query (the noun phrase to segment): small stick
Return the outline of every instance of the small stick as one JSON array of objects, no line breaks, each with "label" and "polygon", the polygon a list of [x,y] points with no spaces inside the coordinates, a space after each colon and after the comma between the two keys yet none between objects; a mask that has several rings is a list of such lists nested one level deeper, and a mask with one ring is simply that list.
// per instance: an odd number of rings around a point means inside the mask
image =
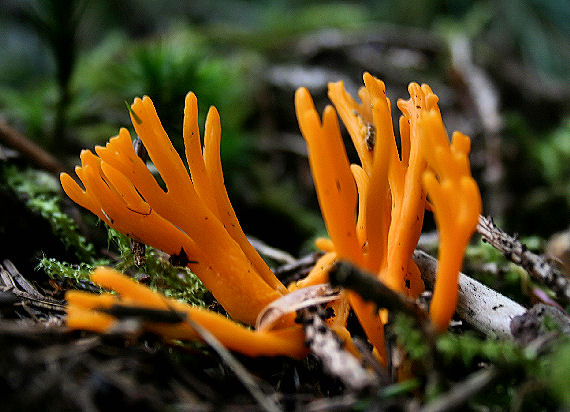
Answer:
[{"label": "small stick", "polygon": [[256,383],[251,375],[245,368],[216,338],[213,334],[196,322],[191,317],[187,317],[185,321],[200,337],[209,346],[216,352],[227,366],[231,369],[247,390],[258,403],[263,410],[271,412],[279,412],[281,409],[278,404],[273,401],[271,396],[269,396],[262,391]]},{"label": "small stick", "polygon": [[464,381],[455,385],[453,389],[437,398],[420,409],[420,412],[441,412],[455,410],[460,407],[474,395],[480,392],[498,377],[498,370],[494,367],[489,367],[489,368],[475,372],[472,374]]},{"label": "small stick", "polygon": [[415,321],[423,335],[427,344],[430,356],[424,359],[429,369],[434,369],[433,359],[435,359],[436,349],[436,337],[435,332],[430,323],[426,312],[413,300],[392,290],[387,286],[375,277],[361,270],[346,262],[338,262],[335,267],[329,274],[329,281],[332,286],[338,286],[352,290],[357,293],[365,300],[375,303],[378,307],[387,309],[392,312],[401,312],[411,317]]},{"label": "small stick", "polygon": [[528,250],[526,246],[518,239],[517,235],[512,236],[499,229],[490,217],[479,216],[479,222],[477,226],[477,232],[482,236],[482,240],[488,243],[504,254],[509,260],[525,269],[531,276],[554,291],[559,299],[565,304],[570,303],[570,283],[567,277],[547,262],[546,259]]},{"label": "small stick", "polygon": [[54,157],[14,128],[10,126],[5,122],[0,119],[0,140],[6,144],[19,152],[37,166],[42,169],[57,175],[65,170],[62,164]]},{"label": "small stick", "polygon": [[[459,290],[456,311],[461,318],[476,329],[486,334],[502,338],[514,339],[510,328],[511,320],[515,317],[523,314],[527,311],[523,306],[502,295],[479,282],[465,275],[460,272],[458,283]],[[433,288],[437,271],[438,260],[420,250],[415,250],[413,257],[421,272],[423,279],[427,285]]]},{"label": "small stick", "polygon": [[12,262],[6,259],[0,266],[0,291],[2,294],[0,296],[6,304],[21,303],[26,303],[35,308],[61,313],[65,311],[65,305],[61,302],[43,295],[21,275]]},{"label": "small stick", "polygon": [[425,322],[427,315],[414,301],[392,290],[375,277],[361,270],[346,262],[338,262],[329,274],[329,281],[332,287],[341,287],[353,290],[357,293],[365,300],[373,302],[380,307],[393,311],[400,311],[416,319],[420,324]]}]

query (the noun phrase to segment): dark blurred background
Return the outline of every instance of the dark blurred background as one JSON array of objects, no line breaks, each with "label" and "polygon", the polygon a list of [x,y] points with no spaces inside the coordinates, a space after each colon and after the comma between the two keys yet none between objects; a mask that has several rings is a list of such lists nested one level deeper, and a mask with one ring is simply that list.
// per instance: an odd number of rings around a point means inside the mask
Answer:
[{"label": "dark blurred background", "polygon": [[[215,105],[221,113],[223,166],[230,197],[246,232],[296,255],[310,248],[311,239],[324,231],[311,180],[304,146],[294,114],[293,97],[296,87],[308,86],[321,110],[326,103],[326,82],[341,80],[355,94],[366,70],[385,81],[397,124],[396,99],[408,97],[406,86],[412,81],[429,84],[438,95],[448,131],[459,130],[472,137],[472,167],[483,193],[485,212],[494,216],[507,231],[546,238],[569,227],[570,217],[570,4],[567,0],[488,1],[450,0],[332,2],[318,1],[164,1],[0,0],[0,166],[3,176],[0,186],[0,247],[3,257],[48,255],[69,259],[65,246],[49,238],[49,225],[29,206],[33,193],[26,193],[26,179],[35,179],[34,186],[57,192],[57,182],[48,177],[60,169],[70,170],[78,163],[80,150],[102,144],[130,122],[125,103],[145,94],[152,97],[167,132],[178,148],[182,147],[181,131],[184,96],[191,89],[198,97],[202,126],[208,106]],[[87,239],[105,247],[106,238],[98,237],[95,222],[84,213],[82,220],[70,201],[62,200],[64,212],[74,215]],[[38,144],[31,155],[11,140],[16,132],[18,139]],[[29,174],[29,167],[47,171],[47,175]],[[51,156],[52,164],[37,159],[41,154]],[[14,190],[14,178],[20,190]]]}]

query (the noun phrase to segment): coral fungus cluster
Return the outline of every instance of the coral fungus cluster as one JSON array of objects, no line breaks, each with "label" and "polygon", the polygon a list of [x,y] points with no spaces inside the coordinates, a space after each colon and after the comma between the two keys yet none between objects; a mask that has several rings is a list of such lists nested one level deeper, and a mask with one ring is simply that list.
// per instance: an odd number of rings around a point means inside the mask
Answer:
[{"label": "coral fungus cluster", "polygon": [[[136,99],[131,107],[132,122],[166,186],[163,190],[145,164],[135,153],[128,130],[123,129],[103,147],[81,153],[82,166],[75,169],[83,184],[84,190],[66,173],[61,176],[62,187],[72,199],[95,214],[109,225],[132,238],[173,255],[183,253],[188,257],[190,267],[234,320],[252,325],[265,306],[294,290],[326,282],[328,272],[337,259],[347,260],[371,273],[397,292],[416,297],[425,289],[420,274],[412,258],[421,230],[426,207],[434,212],[440,235],[439,268],[430,311],[435,328],[444,331],[454,311],[457,297],[457,279],[465,247],[474,230],[481,207],[480,195],[471,174],[467,157],[470,149],[470,139],[456,131],[450,145],[437,104],[438,99],[428,86],[410,85],[410,100],[399,100],[401,151],[397,147],[392,123],[390,102],[381,81],[366,73],[358,104],[345,90],[341,82],[329,84],[329,96],[335,107],[326,106],[321,120],[307,90],[301,87],[296,93],[295,106],[301,131],[308,146],[309,160],[322,213],[330,239],[319,239],[316,245],[326,252],[307,277],[286,288],[275,276],[247,240],[239,224],[225,189],[219,153],[221,132],[219,115],[214,107],[210,109],[206,121],[203,148],[200,138],[196,97],[190,92],[186,98],[183,134],[188,170],[176,152],[161,124],[150,98]],[[210,331],[229,348],[250,355],[281,354],[298,357],[304,353],[302,329],[288,318],[281,320],[272,331],[253,331],[216,314],[168,299],[109,269],[100,268],[93,275],[93,281],[120,294],[95,296],[77,292],[68,292],[68,323],[71,327],[103,331],[114,325],[115,319],[102,309],[118,304],[137,307],[172,308],[185,313]],[[339,336],[350,343],[346,322],[350,307],[354,310],[380,360],[385,359],[383,329],[386,319],[384,312],[365,302],[355,293],[343,293],[341,299],[330,304],[336,315],[328,322]],[[146,328],[167,338],[188,339],[196,336],[188,324],[166,325],[146,322]],[[349,132],[360,159],[360,165],[350,165],[343,144],[336,111]]]}]

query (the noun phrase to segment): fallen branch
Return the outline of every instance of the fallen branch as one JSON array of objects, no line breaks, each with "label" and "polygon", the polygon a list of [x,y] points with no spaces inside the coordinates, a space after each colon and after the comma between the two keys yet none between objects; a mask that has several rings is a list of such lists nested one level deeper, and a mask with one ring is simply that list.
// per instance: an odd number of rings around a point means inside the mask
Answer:
[{"label": "fallen branch", "polygon": [[534,278],[554,291],[559,299],[565,304],[570,303],[570,283],[567,277],[547,262],[546,259],[528,250],[526,246],[515,236],[510,235],[498,228],[490,217],[479,216],[479,222],[477,227],[477,231],[482,237],[483,241],[488,243],[501,252],[510,260],[523,268]]},{"label": "fallen branch", "polygon": [[[456,313],[467,323],[476,329],[488,335],[504,338],[513,339],[510,328],[511,320],[516,316],[522,315],[527,311],[524,307],[481,283],[461,273],[458,282],[459,289]],[[423,280],[428,286],[433,287],[437,271],[438,260],[420,250],[415,250],[413,257],[421,272]]]},{"label": "fallen branch", "polygon": [[57,175],[65,170],[62,164],[50,154],[33,142],[31,141],[18,131],[10,126],[5,122],[0,119],[0,140],[10,147],[20,152],[23,156],[27,158],[38,167],[42,169]]}]

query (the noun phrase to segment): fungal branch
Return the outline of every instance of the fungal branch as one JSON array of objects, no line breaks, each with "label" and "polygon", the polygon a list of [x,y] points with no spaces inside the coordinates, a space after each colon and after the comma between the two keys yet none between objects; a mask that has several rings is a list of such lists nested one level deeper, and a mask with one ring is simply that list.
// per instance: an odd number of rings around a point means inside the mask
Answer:
[{"label": "fungal branch", "polygon": [[[481,198],[476,184],[471,176],[467,156],[469,152],[469,138],[456,132],[450,146],[437,104],[438,98],[427,85],[409,84],[410,99],[397,101],[402,114],[399,123],[400,127],[401,151],[397,149],[392,122],[390,101],[386,96],[384,83],[365,72],[363,86],[358,93],[361,103],[357,103],[345,90],[342,82],[329,84],[329,96],[349,133],[360,159],[360,165],[349,165],[336,120],[334,109],[329,106],[324,110],[322,124],[307,89],[301,88],[296,92],[295,103],[300,129],[307,143],[311,168],[320,206],[331,241],[320,239],[317,243],[326,253],[307,278],[297,282],[294,288],[304,287],[325,280],[331,266],[323,263],[338,259],[348,260],[374,274],[393,290],[415,298],[425,289],[420,272],[412,257],[420,235],[426,206],[434,212],[441,235],[440,264],[431,310],[431,317],[438,331],[445,329],[454,311],[457,298],[457,279],[466,245],[474,231],[481,208]],[[381,360],[383,356],[383,340],[382,325],[387,319],[380,313],[372,314],[373,309],[350,292],[347,297]],[[431,203],[426,202],[426,192]]]},{"label": "fungal branch", "polygon": [[106,289],[114,291],[116,295],[108,293],[100,295],[79,291],[70,291],[65,295],[68,302],[67,313],[67,325],[71,328],[100,332],[111,330],[120,323],[114,315],[120,310],[125,311],[130,308],[136,311],[143,308],[177,314],[180,318],[170,323],[164,319],[154,321],[141,319],[142,330],[160,335],[167,339],[195,340],[199,337],[188,322],[183,322],[188,318],[210,331],[226,348],[252,356],[272,356],[283,355],[299,358],[306,354],[304,335],[301,328],[286,328],[268,331],[254,331],[235,322],[215,312],[191,306],[164,296],[109,268],[101,267],[95,270],[91,277],[94,283]]},{"label": "fungal branch", "polygon": [[209,110],[205,130],[205,146],[202,150],[197,123],[197,99],[191,92],[186,99],[184,134],[186,153],[192,174],[191,178],[163,128],[150,98],[136,99],[131,107],[131,116],[134,127],[166,185],[166,191],[161,188],[147,167],[134,151],[129,132],[123,129],[103,147],[96,147],[97,156],[89,151],[83,151],[81,156],[82,166],[75,169],[84,186],[84,190],[67,174],[61,174],[61,183],[66,193],[77,203],[93,212],[110,226],[139,241],[171,254],[185,253],[191,262],[189,267],[197,273],[207,288],[234,319],[253,325],[260,310],[287,291],[247,241],[240,227],[225,190],[219,155],[221,129],[219,116],[215,108]]},{"label": "fungal branch", "polygon": [[423,174],[423,181],[432,204],[440,238],[439,263],[430,312],[431,320],[438,331],[445,330],[455,310],[458,293],[458,278],[462,263],[464,251],[477,225],[482,209],[481,198],[477,184],[471,176],[468,155],[470,151],[470,141],[468,137],[459,132],[454,132],[450,146],[440,115],[434,111],[422,113],[420,120],[420,128],[422,135],[422,146],[430,168]]},{"label": "fungal branch", "polygon": [[[307,89],[301,88],[295,93],[295,108],[301,132],[308,146],[309,161],[321,210],[330,238],[320,238],[316,245],[325,252],[306,278],[285,287],[250,244],[239,224],[225,188],[220,158],[221,125],[217,110],[211,107],[206,120],[203,148],[199,132],[197,100],[193,92],[186,95],[183,134],[188,170],[163,129],[150,97],[136,98],[130,109],[132,123],[165,185],[163,189],[133,148],[129,132],[124,128],[103,147],[81,152],[81,165],[75,169],[83,188],[68,174],[61,174],[61,185],[70,198],[96,215],[110,226],[138,241],[173,255],[184,253],[189,259],[188,265],[234,320],[169,299],[108,268],[99,268],[92,275],[93,282],[118,294],[93,295],[81,292],[68,292],[67,324],[73,328],[104,331],[117,325],[117,310],[148,308],[165,311],[172,310],[192,319],[215,335],[228,348],[250,355],[284,355],[299,357],[306,353],[303,329],[288,316],[275,323],[270,330],[251,330],[233,321],[253,326],[258,316],[268,305],[295,290],[328,282],[328,273],[338,259],[346,260],[374,275],[396,292],[415,298],[425,289],[419,270],[412,258],[421,230],[426,207],[434,212],[440,235],[440,263],[431,306],[431,319],[438,330],[445,330],[454,311],[457,299],[457,280],[465,247],[476,226],[481,207],[480,193],[468,167],[469,138],[456,132],[450,145],[437,104],[438,99],[428,86],[409,85],[410,100],[399,100],[401,152],[397,148],[390,107],[383,82],[366,73],[358,104],[346,91],[342,82],[329,84],[329,96],[336,109],[328,105],[320,117]],[[326,322],[346,344],[347,350],[354,350],[346,325],[349,311],[353,309],[369,339],[379,360],[385,363],[384,334],[387,312],[363,301],[357,293],[346,291],[329,304],[336,314]],[[142,328],[171,339],[194,339],[198,337],[187,321],[171,324],[143,319]],[[341,136],[337,112],[347,129],[360,159],[360,164],[350,164]]]}]

